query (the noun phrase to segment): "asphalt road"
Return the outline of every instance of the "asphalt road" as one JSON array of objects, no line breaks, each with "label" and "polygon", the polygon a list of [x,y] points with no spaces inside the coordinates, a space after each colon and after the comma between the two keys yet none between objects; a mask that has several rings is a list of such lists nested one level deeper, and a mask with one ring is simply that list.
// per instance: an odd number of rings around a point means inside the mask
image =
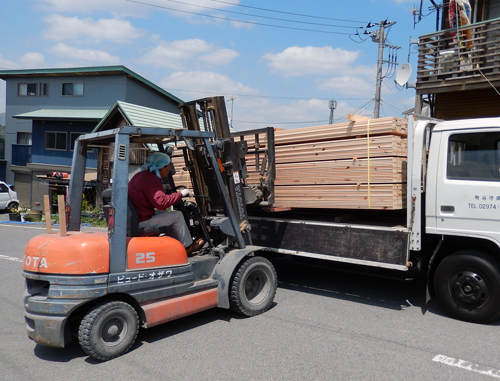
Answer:
[{"label": "asphalt road", "polygon": [[44,233],[44,225],[8,224],[4,213],[0,218],[0,381],[37,380],[43,381],[76,380],[301,380],[485,380],[500,378],[499,335],[499,322],[489,325],[479,325],[457,321],[444,316],[437,305],[425,303],[425,287],[422,279],[396,280],[324,269],[283,257],[274,261],[279,276],[279,287],[273,307],[263,315],[247,319],[220,308],[207,311],[140,332],[137,341],[130,352],[119,358],[106,362],[99,362],[87,357],[75,342],[63,349],[42,347],[29,340],[25,331],[22,299],[25,280],[21,276],[23,249],[30,237]]}]

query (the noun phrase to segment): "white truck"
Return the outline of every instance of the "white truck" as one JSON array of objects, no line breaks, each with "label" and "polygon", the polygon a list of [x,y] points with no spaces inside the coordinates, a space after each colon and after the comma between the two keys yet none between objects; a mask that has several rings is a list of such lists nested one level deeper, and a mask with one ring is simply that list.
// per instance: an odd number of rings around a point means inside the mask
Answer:
[{"label": "white truck", "polygon": [[[427,271],[429,295],[435,296],[448,314],[462,320],[480,323],[486,323],[500,317],[500,118],[477,119],[448,121],[425,120],[409,122],[407,176],[407,208],[400,211],[340,211],[333,209],[311,210],[292,210],[284,212],[266,212],[269,203],[261,202],[259,207],[249,207],[252,238],[253,244],[269,247],[273,252],[305,257],[404,271],[414,268]],[[268,156],[266,165],[271,178],[274,170],[272,154]],[[271,179],[261,181],[264,189],[272,183]],[[272,153],[272,135],[268,149]]]}]

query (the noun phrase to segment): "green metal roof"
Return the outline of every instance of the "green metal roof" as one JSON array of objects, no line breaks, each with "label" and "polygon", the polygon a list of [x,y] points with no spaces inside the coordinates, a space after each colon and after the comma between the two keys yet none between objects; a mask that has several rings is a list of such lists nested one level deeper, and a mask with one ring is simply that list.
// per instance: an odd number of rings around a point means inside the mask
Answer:
[{"label": "green metal roof", "polygon": [[102,119],[106,114],[106,110],[84,109],[39,109],[41,110],[34,111],[13,116],[13,117],[18,119],[45,120],[79,120],[98,121]]},{"label": "green metal roof", "polygon": [[154,127],[180,129],[183,128],[182,121],[180,115],[173,113],[136,105],[121,101],[117,101],[108,111],[96,127],[93,132],[99,131],[118,110],[127,121],[129,125],[141,127]]},{"label": "green metal roof", "polygon": [[70,68],[59,68],[37,69],[15,70],[0,70],[0,79],[18,78],[39,77],[44,76],[48,77],[55,76],[65,76],[72,75],[76,76],[101,75],[125,74],[141,82],[180,104],[185,102],[153,83],[133,71],[122,65],[116,65],[114,66],[82,67]]}]

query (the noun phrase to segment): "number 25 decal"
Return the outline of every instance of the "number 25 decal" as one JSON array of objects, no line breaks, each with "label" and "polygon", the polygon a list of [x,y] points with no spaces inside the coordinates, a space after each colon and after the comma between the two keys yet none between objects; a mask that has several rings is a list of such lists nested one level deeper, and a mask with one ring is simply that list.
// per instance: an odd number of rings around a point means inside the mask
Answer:
[{"label": "number 25 decal", "polygon": [[136,264],[153,263],[155,262],[155,252],[150,252],[146,253],[136,253]]}]

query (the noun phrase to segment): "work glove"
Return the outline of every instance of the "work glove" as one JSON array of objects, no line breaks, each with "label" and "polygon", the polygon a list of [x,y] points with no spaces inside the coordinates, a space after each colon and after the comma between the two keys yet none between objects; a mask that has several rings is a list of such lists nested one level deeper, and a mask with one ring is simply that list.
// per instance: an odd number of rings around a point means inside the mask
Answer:
[{"label": "work glove", "polygon": [[190,190],[186,188],[181,191],[182,197],[194,197],[194,195]]}]

